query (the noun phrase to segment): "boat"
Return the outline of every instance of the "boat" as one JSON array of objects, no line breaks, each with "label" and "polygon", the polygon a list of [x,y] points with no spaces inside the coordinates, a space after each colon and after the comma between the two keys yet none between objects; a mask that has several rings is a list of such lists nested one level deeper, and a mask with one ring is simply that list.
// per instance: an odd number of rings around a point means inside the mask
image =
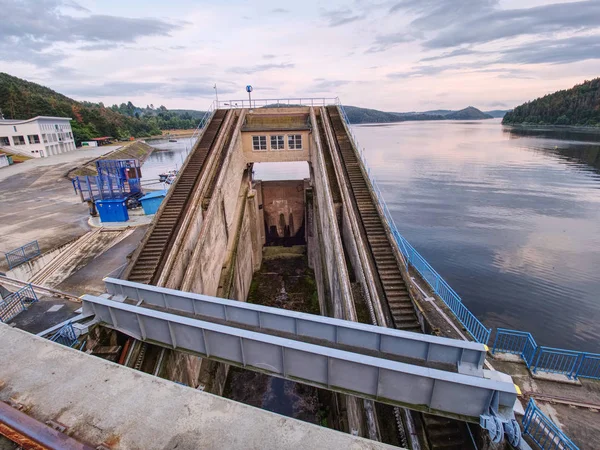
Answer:
[{"label": "boat", "polygon": [[160,182],[165,182],[171,177],[175,178],[179,170],[174,170],[167,171],[160,174],[159,173],[159,178]]},{"label": "boat", "polygon": [[177,142],[177,139],[169,139],[169,142]]}]

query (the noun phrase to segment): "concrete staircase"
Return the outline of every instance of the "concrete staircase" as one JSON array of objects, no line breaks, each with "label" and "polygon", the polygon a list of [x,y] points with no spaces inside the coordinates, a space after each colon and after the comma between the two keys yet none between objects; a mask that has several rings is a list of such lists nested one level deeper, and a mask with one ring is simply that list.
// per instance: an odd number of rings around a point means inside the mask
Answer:
[{"label": "concrete staircase", "polygon": [[200,178],[204,165],[220,131],[228,110],[217,110],[194,152],[178,177],[172,189],[173,191],[167,199],[162,211],[156,220],[154,227],[149,230],[150,235],[143,245],[142,250],[138,255],[128,276],[128,280],[148,284],[155,283],[160,271],[161,264],[163,264],[187,210],[190,206],[189,201]]},{"label": "concrete staircase", "polygon": [[376,206],[376,202],[360,167],[360,162],[351,144],[337,107],[331,105],[327,110],[335,135],[342,159],[364,230],[377,271],[381,286],[396,328],[408,331],[420,332],[421,330],[408,291],[392,249],[393,244],[389,240],[383,223]]}]

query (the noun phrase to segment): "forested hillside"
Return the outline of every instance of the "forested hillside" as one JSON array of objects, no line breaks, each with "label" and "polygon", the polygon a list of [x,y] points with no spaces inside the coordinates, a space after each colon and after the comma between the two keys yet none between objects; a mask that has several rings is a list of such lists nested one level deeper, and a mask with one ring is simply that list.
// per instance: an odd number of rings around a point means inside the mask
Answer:
[{"label": "forested hillside", "polygon": [[406,112],[402,113],[394,112],[388,112],[351,106],[346,106],[345,109],[349,120],[351,124],[372,123],[387,123],[409,121],[438,120],[479,120],[492,118],[493,117],[471,106],[458,111],[445,110],[441,110],[421,112]]},{"label": "forested hillside", "polygon": [[562,90],[526,103],[517,107],[512,111],[507,113],[503,120],[502,124],[531,124],[554,125],[600,126],[600,77],[566,90]]},{"label": "forested hillside", "polygon": [[6,119],[28,119],[39,115],[72,117],[71,125],[77,143],[94,137],[109,136],[122,139],[160,134],[161,130],[194,128],[199,122],[202,112],[181,110],[169,111],[163,105],[155,109],[152,104],[144,108],[137,107],[130,102],[107,107],[102,103],[79,102],[40,85],[0,72],[0,109]]}]

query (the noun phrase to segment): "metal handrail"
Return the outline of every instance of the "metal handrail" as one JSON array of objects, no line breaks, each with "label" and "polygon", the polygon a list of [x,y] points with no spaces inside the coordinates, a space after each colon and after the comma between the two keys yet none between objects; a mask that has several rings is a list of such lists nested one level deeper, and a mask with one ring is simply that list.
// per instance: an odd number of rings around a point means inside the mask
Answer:
[{"label": "metal handrail", "polygon": [[266,99],[224,100],[218,102],[218,108],[224,107],[233,108],[256,108],[268,106],[271,107],[291,107],[299,105],[302,106],[318,106],[337,105],[339,101],[338,97],[333,98],[321,97],[301,97],[297,98],[274,98]]},{"label": "metal handrail", "polygon": [[401,254],[405,259],[405,263],[413,266],[425,281],[449,308],[471,336],[478,342],[486,344],[489,340],[491,329],[484,326],[470,310],[462,303],[462,299],[450,286],[398,231],[397,227],[377,182],[373,175],[363,151],[354,133],[350,128],[350,122],[344,107],[337,97],[334,102],[339,109],[350,133],[350,138],[358,151],[366,173],[370,181],[387,223],[390,228],[396,244]]},{"label": "metal handrail", "polygon": [[22,264],[32,259],[41,254],[41,253],[37,239],[24,245],[18,248],[5,253],[5,256],[8,264],[9,270]]},{"label": "metal handrail", "polygon": [[545,450],[563,449],[564,450],[579,450],[579,447],[573,443],[557,425],[552,422],[537,406],[532,397],[529,402],[522,420],[525,434],[529,436],[537,445],[540,449]]},{"label": "metal handrail", "polygon": [[201,132],[206,125],[210,120],[215,112],[218,108],[218,105],[216,101],[213,101],[201,119],[193,134],[191,138],[192,142],[192,149],[195,144]]},{"label": "metal handrail", "polygon": [[21,312],[27,309],[29,305],[38,301],[37,296],[31,284],[29,284],[16,291],[2,299],[0,299],[0,321],[5,323],[15,317]]}]

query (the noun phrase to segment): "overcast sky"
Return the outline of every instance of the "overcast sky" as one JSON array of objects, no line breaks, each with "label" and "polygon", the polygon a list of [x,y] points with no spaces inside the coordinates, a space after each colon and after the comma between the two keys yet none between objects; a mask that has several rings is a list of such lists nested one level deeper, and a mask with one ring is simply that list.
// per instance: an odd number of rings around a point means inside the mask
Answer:
[{"label": "overcast sky", "polygon": [[0,71],[46,85],[77,100],[102,101],[107,105],[131,100],[136,105],[163,104],[168,108],[205,109],[214,97],[213,84],[217,84],[221,100],[245,98],[244,85],[253,84],[255,98],[339,96],[345,104],[395,111],[410,111],[442,108],[455,109],[471,105],[484,109],[506,109],[542,95],[600,76],[600,0],[584,1],[501,0],[299,1],[101,0],[0,0]]}]

